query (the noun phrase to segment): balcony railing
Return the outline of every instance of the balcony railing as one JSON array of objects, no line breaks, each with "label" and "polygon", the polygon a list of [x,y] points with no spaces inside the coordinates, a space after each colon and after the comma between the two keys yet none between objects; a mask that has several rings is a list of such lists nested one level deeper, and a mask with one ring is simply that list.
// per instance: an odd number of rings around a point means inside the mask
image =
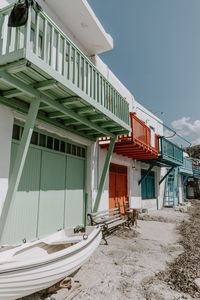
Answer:
[{"label": "balcony railing", "polygon": [[164,162],[174,165],[183,165],[183,149],[180,148],[180,147],[168,140],[164,137],[159,137],[159,155],[161,156],[158,158]]},{"label": "balcony railing", "polygon": [[0,10],[0,63],[1,65],[17,61],[22,58],[24,58],[40,67],[45,73],[50,75],[55,74],[54,78],[73,91],[81,93],[83,99],[98,108],[108,112],[108,117],[115,117],[115,122],[119,121],[120,125],[127,131],[130,130],[129,123],[129,104],[115,88],[110,83],[95,67],[91,62],[76,46],[67,36],[51,19],[45,12],[41,11],[37,12],[31,7],[29,13],[29,18],[26,25],[19,28],[8,28],[7,24],[9,15],[14,5],[12,5]]},{"label": "balcony railing", "polygon": [[179,168],[179,172],[181,173],[188,174],[192,175],[193,173],[193,160],[189,159],[185,157],[183,159],[183,165]]},{"label": "balcony railing", "polygon": [[193,159],[193,165],[192,163],[193,173],[194,177],[195,177],[199,179],[200,179],[200,161],[196,159]]},{"label": "balcony railing", "polygon": [[[151,132],[150,128],[136,116],[136,113],[130,113],[130,116],[132,132],[126,135],[119,135],[117,140],[115,144],[114,152],[135,159],[154,159],[158,157],[158,135],[154,134],[154,136],[151,140]],[[110,138],[101,138],[99,142],[102,147],[108,147],[109,141],[110,143]]]}]

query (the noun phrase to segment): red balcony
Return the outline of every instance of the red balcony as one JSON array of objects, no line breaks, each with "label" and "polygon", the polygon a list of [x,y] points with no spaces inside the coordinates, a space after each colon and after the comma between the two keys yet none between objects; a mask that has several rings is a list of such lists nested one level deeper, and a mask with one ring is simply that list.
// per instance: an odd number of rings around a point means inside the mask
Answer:
[{"label": "red balcony", "polygon": [[[151,132],[150,128],[143,123],[140,119],[136,117],[136,113],[130,113],[130,117],[132,132],[127,135],[120,135],[117,140],[115,144],[114,152],[121,155],[131,158],[139,160],[154,159],[158,158],[158,135],[151,136]],[[99,141],[100,146],[103,148],[107,148],[110,142],[110,138],[101,138]]]}]

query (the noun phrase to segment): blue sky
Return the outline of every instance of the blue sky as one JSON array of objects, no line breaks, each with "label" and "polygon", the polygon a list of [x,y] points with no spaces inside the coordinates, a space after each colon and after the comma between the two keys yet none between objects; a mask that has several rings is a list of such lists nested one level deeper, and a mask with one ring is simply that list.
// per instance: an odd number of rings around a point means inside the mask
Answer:
[{"label": "blue sky", "polygon": [[[108,52],[100,55],[103,60],[124,84],[134,95],[136,100],[163,119],[165,123],[176,129],[188,139],[195,143],[200,143],[200,0],[87,0],[107,32],[111,34],[114,39],[114,50]],[[161,117],[160,113],[161,111],[165,113]]]}]

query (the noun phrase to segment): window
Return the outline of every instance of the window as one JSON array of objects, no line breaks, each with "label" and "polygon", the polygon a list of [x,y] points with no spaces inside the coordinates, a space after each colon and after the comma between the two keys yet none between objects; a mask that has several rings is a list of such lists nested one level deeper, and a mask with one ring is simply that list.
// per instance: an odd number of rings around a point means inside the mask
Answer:
[{"label": "window", "polygon": [[[142,183],[141,185],[142,195],[142,199],[154,199],[155,197],[155,176],[154,172],[150,172],[146,177]],[[143,177],[147,172],[147,170],[141,170],[141,176]]]},{"label": "window", "polygon": [[[56,151],[57,151],[84,158],[86,157],[86,149],[77,145],[66,142],[65,141],[52,136],[46,135],[38,131],[34,131],[31,138],[31,144],[34,145],[50,149]],[[12,136],[13,140],[20,140],[23,132],[23,126],[18,125],[14,124],[13,128],[13,132]]]}]

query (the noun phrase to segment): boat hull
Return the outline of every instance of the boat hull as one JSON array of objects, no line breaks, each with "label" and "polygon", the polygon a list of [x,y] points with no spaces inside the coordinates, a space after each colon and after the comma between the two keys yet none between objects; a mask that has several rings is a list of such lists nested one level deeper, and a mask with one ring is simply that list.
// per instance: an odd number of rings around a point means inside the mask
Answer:
[{"label": "boat hull", "polygon": [[88,237],[88,239],[77,243],[72,251],[67,250],[65,251],[61,251],[57,257],[54,254],[53,258],[38,263],[35,261],[29,264],[22,266],[15,264],[14,270],[8,266],[8,270],[0,267],[0,300],[11,300],[18,299],[36,292],[49,287],[59,281],[73,273],[77,270],[86,262],[96,249],[100,242],[102,237],[101,232],[99,228],[95,228],[93,232]]}]

